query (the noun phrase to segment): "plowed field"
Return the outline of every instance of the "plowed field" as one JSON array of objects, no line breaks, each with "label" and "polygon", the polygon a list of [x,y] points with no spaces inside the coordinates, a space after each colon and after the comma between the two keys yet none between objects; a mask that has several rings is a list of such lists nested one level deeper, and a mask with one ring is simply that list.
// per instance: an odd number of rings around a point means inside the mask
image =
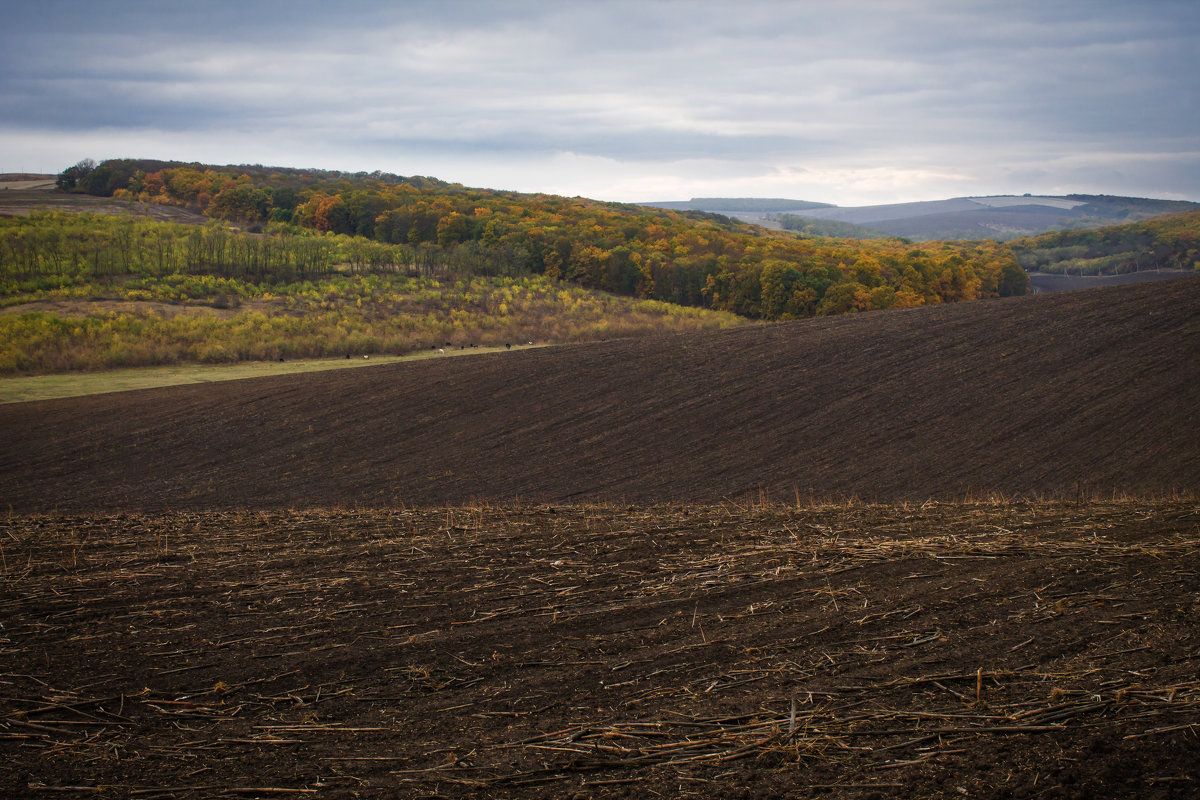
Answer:
[{"label": "plowed field", "polygon": [[[45,798],[744,797],[1195,798],[1200,785],[1200,381],[1200,281],[1187,280],[650,340],[614,342],[0,406],[0,622],[0,796]],[[848,495],[891,501],[886,506],[823,499]],[[1003,491],[1014,500],[960,500]]]},{"label": "plowed field", "polygon": [[0,501],[18,510],[336,507],[460,504],[466,502],[689,501],[854,497],[882,501],[957,498],[994,492],[1029,496],[1196,491],[1200,477],[1200,280],[1183,280],[807,321],[703,334],[601,343],[9,405],[0,408]]},{"label": "plowed field", "polygon": [[0,182],[0,216],[22,216],[38,210],[82,213],[129,215],[163,221],[201,225],[205,224],[209,219],[200,213],[179,207],[119,200],[109,197],[96,197],[89,195],[57,192],[54,188],[54,175],[47,181]]},{"label": "plowed field", "polygon": [[5,556],[0,704],[0,794],[15,797],[758,797],[1193,798],[1200,787],[1200,572],[1200,509],[1194,504],[1161,502],[1052,506],[985,504],[908,507],[495,507],[389,512],[218,513],[12,518],[1,525]]}]

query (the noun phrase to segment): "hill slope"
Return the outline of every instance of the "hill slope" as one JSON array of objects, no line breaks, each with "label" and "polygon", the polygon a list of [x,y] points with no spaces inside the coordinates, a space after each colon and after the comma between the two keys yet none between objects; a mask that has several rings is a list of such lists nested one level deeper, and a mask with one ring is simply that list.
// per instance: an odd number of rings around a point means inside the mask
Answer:
[{"label": "hill slope", "polygon": [[[1003,196],[958,198],[949,201],[849,209],[848,220],[890,234],[921,240],[990,238],[1003,240],[1059,229],[1092,229],[1154,217],[1159,215],[1198,210],[1200,205],[1191,202],[1097,195],[1068,195],[1064,196]],[[842,219],[840,215],[827,215],[826,210],[820,208],[812,216]]]},{"label": "hill slope", "polygon": [[1200,281],[1180,281],[833,318],[714,333],[612,342],[342,371],[12,405],[0,417],[0,501],[17,509],[442,504],[484,500],[572,501],[605,498],[641,502],[743,498],[765,488],[773,498],[854,493],[866,499],[920,499],[979,491],[1074,494],[1078,481],[1097,491],[1151,492],[1200,486],[1200,350]]},{"label": "hill slope", "polygon": [[[54,275],[98,272],[115,273],[153,261],[155,275],[184,261],[187,273],[214,268],[225,277],[262,279],[279,271],[269,264],[258,266],[244,256],[266,249],[286,257],[285,272],[293,272],[292,244],[318,255],[336,245],[344,261],[373,272],[399,270],[443,277],[544,275],[592,289],[774,320],[1024,294],[1028,281],[1009,251],[992,243],[965,242],[913,245],[896,240],[864,241],[802,238],[740,223],[720,214],[659,209],[576,198],[466,187],[422,177],[277,168],[219,166],[116,159],[95,166],[82,180],[65,170],[58,183],[92,194],[129,202],[180,206],[268,237],[216,242],[197,242],[189,254],[169,246],[160,258],[158,240],[203,239],[195,230],[164,232],[146,247],[146,237],[125,235],[97,246],[94,236],[69,249],[55,230],[0,232],[0,283],[6,270],[20,282],[49,270]],[[318,258],[308,272],[333,265]],[[21,254],[6,266],[5,249]],[[770,199],[748,201],[748,205],[775,204]]]},{"label": "hill slope", "polygon": [[[750,222],[762,224],[782,224],[785,228],[799,230],[802,223],[794,219],[789,224],[779,212],[802,216],[812,225],[818,220],[851,224],[887,236],[899,236],[919,240],[990,239],[1004,240],[1060,229],[1089,229],[1137,221],[1164,214],[1199,210],[1200,205],[1194,202],[1097,195],[1034,196],[1001,195],[951,198],[944,200],[852,207],[810,205],[806,208],[798,201],[778,201],[770,207],[762,205],[768,201],[754,201],[750,206],[739,208],[735,201],[695,199],[687,203],[655,205],[723,213]],[[841,232],[816,234],[854,237],[863,235],[852,228],[842,228]]]}]

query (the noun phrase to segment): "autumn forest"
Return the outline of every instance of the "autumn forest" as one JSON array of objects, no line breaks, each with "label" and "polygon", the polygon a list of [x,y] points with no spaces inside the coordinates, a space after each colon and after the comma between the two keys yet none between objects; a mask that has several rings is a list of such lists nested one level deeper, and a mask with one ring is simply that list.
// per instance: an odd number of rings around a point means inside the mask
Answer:
[{"label": "autumn forest", "polygon": [[[1028,270],[1089,272],[1133,270],[1146,261],[1190,270],[1199,259],[1200,213],[1184,213],[1096,231],[1069,231],[1016,241],[913,241],[771,230],[717,214],[467,187],[426,177],[134,160],[82,161],[57,175],[57,197],[106,202],[120,212],[87,213],[87,207],[0,215],[0,373],[29,373],[144,365],[410,352],[435,346],[499,346],[512,341],[566,342],[955,302],[1028,292]],[[162,220],[161,209],[177,209],[202,225]]]},{"label": "autumn forest", "polygon": [[319,232],[330,242],[346,236],[358,242],[351,260],[375,270],[415,265],[475,274],[521,275],[537,274],[619,294],[724,310],[751,317],[777,319],[964,300],[1025,292],[1025,277],[1009,251],[990,242],[910,244],[901,240],[865,241],[799,237],[748,226],[718,215],[653,209],[581,199],[468,188],[430,178],[249,167],[218,167],[124,160],[67,169],[59,179],[61,188],[136,201],[189,207],[247,230],[282,236]]}]

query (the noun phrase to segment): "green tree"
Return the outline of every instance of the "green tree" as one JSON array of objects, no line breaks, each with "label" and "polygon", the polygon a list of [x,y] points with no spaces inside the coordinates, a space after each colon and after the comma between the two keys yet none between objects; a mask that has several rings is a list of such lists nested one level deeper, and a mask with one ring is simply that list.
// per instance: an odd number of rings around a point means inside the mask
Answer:
[{"label": "green tree", "polygon": [[818,306],[818,315],[831,315],[871,310],[871,293],[867,287],[857,282],[849,282],[835,285],[828,290]]},{"label": "green tree", "polygon": [[96,168],[96,162],[92,159],[88,158],[81,160],[74,165],[63,170],[56,178],[56,186],[59,190],[68,191],[75,189],[81,180],[87,177]]},{"label": "green tree", "polygon": [[1000,296],[1012,296],[1028,294],[1029,289],[1029,278],[1026,272],[1014,262],[1004,263],[1001,272],[998,289]]},{"label": "green tree", "polygon": [[766,319],[777,319],[794,316],[793,309],[788,308],[792,300],[795,287],[801,278],[800,272],[788,263],[778,260],[768,260],[763,263],[760,276],[761,296],[759,314]]}]

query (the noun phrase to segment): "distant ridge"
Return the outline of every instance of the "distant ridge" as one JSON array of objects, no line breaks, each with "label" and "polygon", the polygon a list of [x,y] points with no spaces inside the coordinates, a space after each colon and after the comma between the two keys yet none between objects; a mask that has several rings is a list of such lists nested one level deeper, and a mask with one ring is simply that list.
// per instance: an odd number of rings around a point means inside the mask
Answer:
[{"label": "distant ridge", "polygon": [[12,405],[0,417],[0,501],[20,511],[119,508],[445,505],[482,501],[564,502],[606,500],[644,503],[754,497],[853,496],[871,500],[951,498],[984,492],[1073,496],[1077,488],[1106,493],[1200,491],[1200,317],[1200,280],[1184,280],[838,317],[702,334],[604,343]]},{"label": "distant ridge", "polygon": [[[644,204],[680,210],[697,210],[737,216],[745,221],[775,227],[781,226],[777,215],[789,214],[805,218],[857,225],[879,234],[920,240],[997,239],[1004,240],[1062,229],[1099,227],[1141,220],[1164,214],[1200,210],[1200,203],[1100,195],[1071,195],[1055,196],[1027,194],[961,197],[942,200],[850,207],[808,202],[751,198],[695,198],[686,202]],[[802,230],[813,227],[802,220],[784,221],[783,226]],[[854,229],[842,228],[832,235],[855,237]]]},{"label": "distant ridge", "polygon": [[694,210],[715,213],[748,212],[764,213],[769,212],[793,212],[820,209],[831,209],[837,207],[826,203],[778,198],[694,198],[688,201],[660,201],[640,203],[639,205],[676,210]]},{"label": "distant ridge", "polygon": [[1003,195],[986,197],[964,197],[938,201],[848,208],[820,209],[805,213],[809,216],[858,224],[886,233],[921,240],[971,239],[976,238],[1008,239],[1061,229],[1094,228],[1134,221],[1169,213],[1200,210],[1200,204],[1180,201],[1088,195],[1045,196],[1025,195]]}]

